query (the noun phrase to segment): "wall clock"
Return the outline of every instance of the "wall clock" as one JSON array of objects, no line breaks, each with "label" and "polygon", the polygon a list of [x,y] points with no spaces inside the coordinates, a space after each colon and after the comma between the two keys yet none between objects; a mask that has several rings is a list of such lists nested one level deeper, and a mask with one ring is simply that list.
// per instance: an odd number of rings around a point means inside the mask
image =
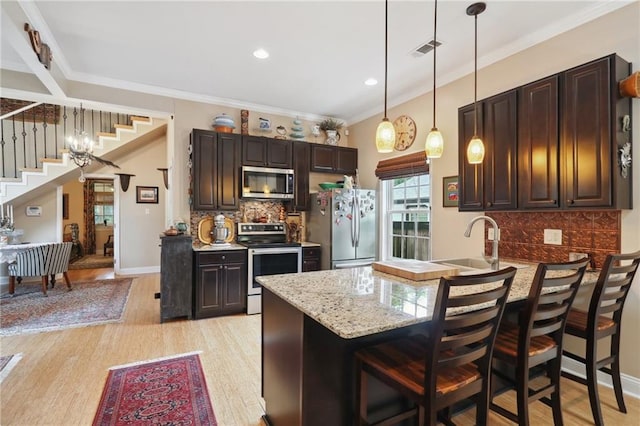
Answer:
[{"label": "wall clock", "polygon": [[415,121],[410,117],[406,115],[400,115],[393,123],[396,134],[396,139],[394,148],[399,151],[403,151],[410,147],[413,143],[415,139],[417,131]]}]

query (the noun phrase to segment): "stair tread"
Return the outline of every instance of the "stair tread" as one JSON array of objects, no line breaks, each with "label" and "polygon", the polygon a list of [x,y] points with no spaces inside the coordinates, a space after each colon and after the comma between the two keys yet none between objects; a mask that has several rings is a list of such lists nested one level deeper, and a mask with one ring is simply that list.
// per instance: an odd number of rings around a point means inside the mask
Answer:
[{"label": "stair tread", "polygon": [[58,158],[41,158],[40,160],[41,162],[54,163],[62,163],[63,161],[62,159]]},{"label": "stair tread", "polygon": [[118,124],[114,124],[114,128],[119,129],[124,129],[133,130],[133,125]]},{"label": "stair tread", "polygon": [[137,116],[130,116],[130,119],[133,121],[140,121],[149,122],[151,121],[149,117]]},{"label": "stair tread", "polygon": [[117,135],[116,133],[104,132],[98,132],[97,135],[99,138],[100,136],[107,137],[117,137]]}]

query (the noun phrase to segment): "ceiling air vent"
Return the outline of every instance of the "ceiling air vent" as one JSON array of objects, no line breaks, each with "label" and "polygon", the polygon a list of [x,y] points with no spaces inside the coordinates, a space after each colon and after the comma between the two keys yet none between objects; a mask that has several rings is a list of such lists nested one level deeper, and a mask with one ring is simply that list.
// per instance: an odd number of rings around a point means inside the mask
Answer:
[{"label": "ceiling air vent", "polygon": [[433,50],[434,46],[434,44],[438,47],[439,47],[443,44],[439,41],[436,41],[432,40],[428,42],[421,45],[415,49],[411,51],[411,55],[415,57],[420,57],[424,55]]}]

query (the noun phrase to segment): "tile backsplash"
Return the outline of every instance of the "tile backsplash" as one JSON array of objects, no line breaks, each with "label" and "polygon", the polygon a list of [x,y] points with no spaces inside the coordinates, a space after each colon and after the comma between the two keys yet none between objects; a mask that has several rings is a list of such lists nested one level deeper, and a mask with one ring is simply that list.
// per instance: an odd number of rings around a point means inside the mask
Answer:
[{"label": "tile backsplash", "polygon": [[[502,257],[518,260],[556,262],[568,261],[570,252],[588,253],[592,255],[598,268],[602,267],[607,254],[620,252],[621,244],[621,212],[608,210],[584,210],[580,211],[535,212],[486,212],[486,215],[492,217],[497,223],[500,229],[499,255]],[[562,231],[562,241],[560,245],[544,244],[544,229],[554,229]],[[485,254],[490,255],[493,243],[486,238],[489,225],[485,224]]]}]

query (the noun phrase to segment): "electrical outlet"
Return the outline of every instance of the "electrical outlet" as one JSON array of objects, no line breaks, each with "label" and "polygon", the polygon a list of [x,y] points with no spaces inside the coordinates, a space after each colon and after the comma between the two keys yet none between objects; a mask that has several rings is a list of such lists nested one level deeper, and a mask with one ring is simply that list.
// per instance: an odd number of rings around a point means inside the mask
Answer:
[{"label": "electrical outlet", "polygon": [[561,245],[562,243],[562,230],[558,229],[544,229],[544,244],[557,245]]}]

